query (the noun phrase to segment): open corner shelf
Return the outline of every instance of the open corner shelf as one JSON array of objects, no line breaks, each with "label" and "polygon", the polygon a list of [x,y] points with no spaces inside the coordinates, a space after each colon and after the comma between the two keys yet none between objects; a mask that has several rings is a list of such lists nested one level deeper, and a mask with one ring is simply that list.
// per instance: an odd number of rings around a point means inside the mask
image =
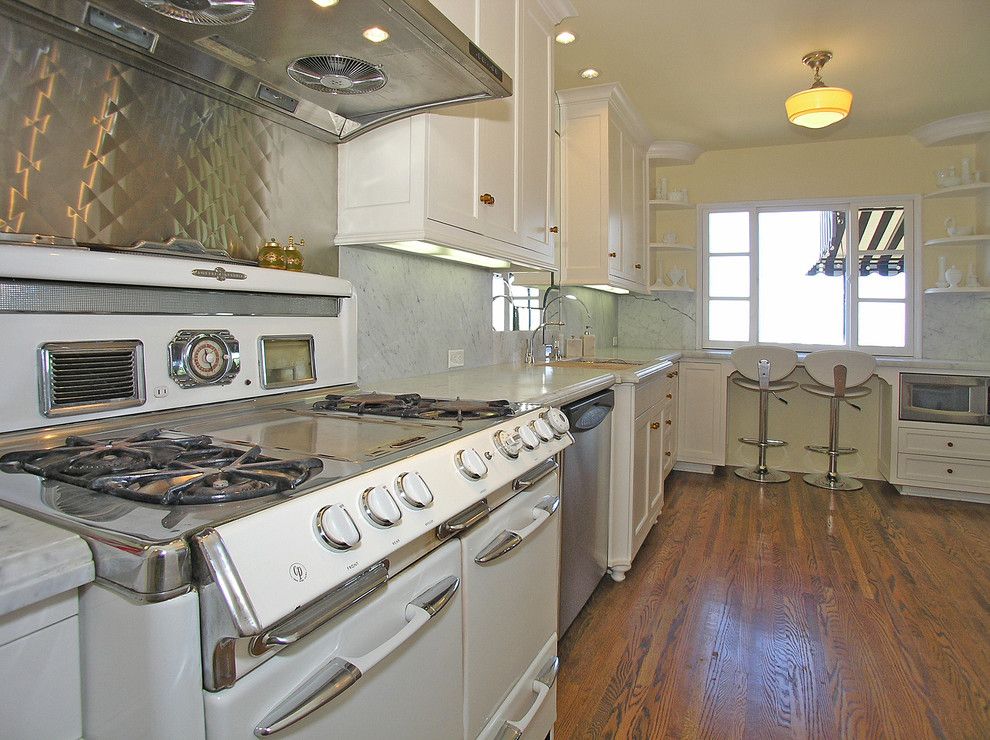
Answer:
[{"label": "open corner shelf", "polygon": [[654,284],[649,286],[649,290],[652,292],[672,292],[693,293],[695,289],[687,286],[672,286],[661,284]]},{"label": "open corner shelf", "polygon": [[933,199],[951,197],[971,196],[976,195],[990,188],[990,182],[978,182],[949,187],[942,188],[936,191],[923,195],[927,199]]},{"label": "open corner shelf", "polygon": [[978,287],[971,287],[939,288],[936,287],[924,289],[924,293],[937,295],[944,294],[968,294],[986,297],[990,297],[990,287],[984,286]]},{"label": "open corner shelf", "polygon": [[695,246],[693,245],[674,243],[667,243],[661,242],[659,243],[649,243],[648,246],[651,249],[659,249],[673,251],[695,251]]},{"label": "open corner shelf", "polygon": [[973,245],[986,244],[990,245],[990,234],[973,234],[975,235],[944,237],[926,240],[922,246],[926,247],[969,246]]},{"label": "open corner shelf", "polygon": [[651,199],[648,202],[651,207],[655,207],[661,209],[671,210],[686,209],[691,209],[695,208],[695,204],[689,202],[683,201],[662,200],[658,199]]}]

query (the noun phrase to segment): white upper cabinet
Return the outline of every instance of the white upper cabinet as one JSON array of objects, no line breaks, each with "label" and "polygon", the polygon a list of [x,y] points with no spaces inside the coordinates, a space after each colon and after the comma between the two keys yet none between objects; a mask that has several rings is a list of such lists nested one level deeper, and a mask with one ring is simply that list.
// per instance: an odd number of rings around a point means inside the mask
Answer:
[{"label": "white upper cabinet", "polygon": [[552,27],[563,18],[540,0],[434,0],[434,4],[501,67],[513,80],[513,97],[463,105],[393,123],[339,146],[338,245],[420,241],[452,247],[533,267],[555,268],[556,262],[549,220],[552,197]]},{"label": "white upper cabinet", "polygon": [[646,187],[646,153],[651,137],[646,126],[617,83],[560,91],[562,152],[561,173],[562,186],[561,243],[562,285],[607,285],[637,292],[646,292],[648,284],[646,253],[646,216],[644,207]]}]

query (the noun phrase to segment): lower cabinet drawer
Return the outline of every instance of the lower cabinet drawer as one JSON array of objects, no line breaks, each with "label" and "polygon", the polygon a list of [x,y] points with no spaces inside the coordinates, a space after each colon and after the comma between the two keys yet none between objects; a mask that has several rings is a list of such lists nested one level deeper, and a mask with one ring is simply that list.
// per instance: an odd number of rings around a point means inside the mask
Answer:
[{"label": "lower cabinet drawer", "polygon": [[935,484],[939,487],[961,487],[990,492],[990,461],[945,458],[922,456],[907,454],[898,454],[898,478],[915,481],[921,483]]},{"label": "lower cabinet drawer", "polygon": [[907,429],[902,427],[899,431],[898,448],[899,453],[923,455],[936,455],[940,457],[957,457],[990,462],[990,434]]},{"label": "lower cabinet drawer", "polygon": [[658,373],[637,386],[635,396],[635,416],[639,416],[646,411],[659,403],[676,399],[676,393],[677,385],[676,376],[668,377],[670,370],[666,370]]}]

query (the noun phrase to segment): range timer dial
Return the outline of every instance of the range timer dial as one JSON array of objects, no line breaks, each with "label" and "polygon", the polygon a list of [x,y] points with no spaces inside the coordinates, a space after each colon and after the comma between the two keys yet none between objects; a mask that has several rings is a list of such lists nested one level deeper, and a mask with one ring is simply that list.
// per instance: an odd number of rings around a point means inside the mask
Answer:
[{"label": "range timer dial", "polygon": [[170,375],[177,384],[184,388],[189,388],[207,385],[228,385],[238,373],[240,368],[239,343],[228,330],[185,330],[177,333],[169,345],[170,365]]}]

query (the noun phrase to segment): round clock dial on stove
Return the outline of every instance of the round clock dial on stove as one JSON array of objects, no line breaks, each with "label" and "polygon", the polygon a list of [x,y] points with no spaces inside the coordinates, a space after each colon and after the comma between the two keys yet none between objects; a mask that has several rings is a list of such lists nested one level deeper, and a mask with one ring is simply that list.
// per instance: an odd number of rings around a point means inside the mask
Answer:
[{"label": "round clock dial on stove", "polygon": [[228,330],[185,330],[176,334],[169,346],[170,364],[170,375],[177,384],[184,388],[211,385],[228,385],[238,373],[240,368],[239,343]]}]

